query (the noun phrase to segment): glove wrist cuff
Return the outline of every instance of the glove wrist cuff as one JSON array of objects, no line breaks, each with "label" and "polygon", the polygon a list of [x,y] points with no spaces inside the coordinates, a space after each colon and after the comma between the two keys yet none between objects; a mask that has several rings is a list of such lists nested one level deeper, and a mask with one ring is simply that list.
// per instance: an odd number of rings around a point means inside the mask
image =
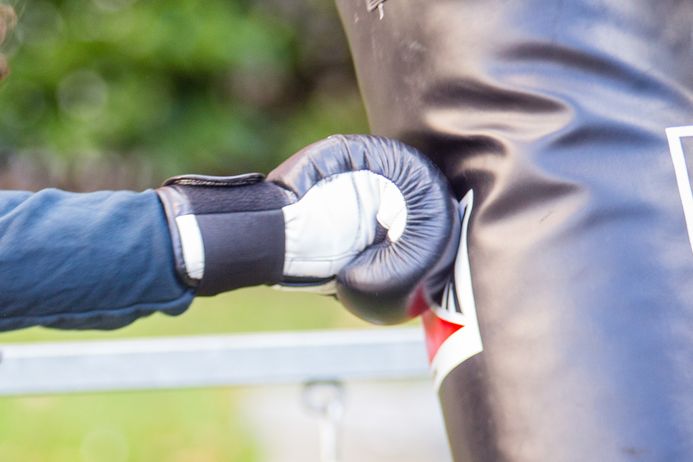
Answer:
[{"label": "glove wrist cuff", "polygon": [[255,174],[233,177],[208,177],[191,175],[170,179],[157,192],[166,212],[171,236],[177,272],[184,283],[197,289],[197,295],[211,295],[246,286],[278,283],[281,279],[284,262],[285,246],[284,219],[281,208],[289,202],[288,192],[273,184],[262,180],[262,176]]}]

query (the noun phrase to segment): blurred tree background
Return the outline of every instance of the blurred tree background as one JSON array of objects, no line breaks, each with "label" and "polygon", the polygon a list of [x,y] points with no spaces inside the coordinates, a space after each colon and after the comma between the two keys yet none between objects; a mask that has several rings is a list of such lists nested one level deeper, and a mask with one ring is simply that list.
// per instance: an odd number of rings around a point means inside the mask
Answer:
[{"label": "blurred tree background", "polygon": [[[155,186],[170,175],[185,173],[230,174],[251,171],[267,171],[304,145],[335,132],[367,132],[367,127],[341,26],[330,0],[16,0],[11,2],[19,17],[17,28],[3,47],[13,71],[0,85],[0,189],[36,189],[50,186],[79,191],[112,188],[144,189]],[[255,441],[234,404],[244,398],[242,390],[212,390],[124,393],[79,396],[0,399],[0,461],[6,462],[263,461],[263,447],[272,441]],[[365,326],[326,297],[284,294],[260,287],[199,300],[179,319],[156,315],[115,332],[62,332],[36,328],[0,335],[0,342],[51,341],[337,327]]]},{"label": "blurred tree background", "polygon": [[78,190],[105,188],[147,188],[168,176],[188,172],[227,174],[251,171],[267,171],[303,145],[335,132],[367,132],[347,48],[333,4],[323,0],[25,0],[13,2],[19,18],[17,28],[4,47],[13,71],[0,88],[0,187],[34,189],[49,185]]}]

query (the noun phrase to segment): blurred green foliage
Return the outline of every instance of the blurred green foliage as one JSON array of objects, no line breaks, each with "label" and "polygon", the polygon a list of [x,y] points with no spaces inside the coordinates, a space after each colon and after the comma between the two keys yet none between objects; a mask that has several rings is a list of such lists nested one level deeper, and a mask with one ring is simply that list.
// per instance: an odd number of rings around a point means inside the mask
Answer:
[{"label": "blurred green foliage", "polygon": [[[167,176],[188,172],[227,174],[257,170],[266,172],[301,146],[335,132],[365,132],[367,128],[344,39],[332,2],[319,0],[10,0],[19,15],[18,27],[2,50],[9,55],[12,73],[0,86],[0,188],[58,186],[78,190],[118,187],[144,188],[154,186]],[[143,461],[261,461],[264,442],[253,439],[233,406],[243,393],[232,389],[111,394],[65,397],[0,399],[0,462]],[[115,332],[60,332],[37,328],[0,335],[0,342],[185,335],[239,331],[365,326],[327,298],[274,292],[267,289],[253,289],[197,301],[180,319],[157,315]]]},{"label": "blurred green foliage", "polygon": [[[0,87],[0,151],[5,159],[16,156],[47,164],[50,170],[67,172],[89,162],[91,175],[109,175],[92,166],[122,164],[141,174],[133,176],[133,187],[188,171],[223,174],[254,170],[267,171],[303,145],[335,132],[363,132],[367,130],[343,36],[332,2],[303,0],[34,0],[14,2],[19,18],[17,29],[5,46],[13,73]],[[77,179],[69,187],[84,189]],[[142,179],[142,170],[152,173]]]}]

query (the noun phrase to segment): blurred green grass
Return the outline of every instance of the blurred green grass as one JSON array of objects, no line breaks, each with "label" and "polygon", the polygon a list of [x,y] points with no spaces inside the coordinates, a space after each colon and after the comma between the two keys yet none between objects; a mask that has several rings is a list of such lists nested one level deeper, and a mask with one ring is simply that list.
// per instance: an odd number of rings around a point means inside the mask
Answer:
[{"label": "blurred green grass", "polygon": [[[140,462],[169,461],[178,462],[261,461],[263,441],[258,441],[249,433],[236,409],[236,403],[244,396],[238,389],[210,389],[157,391],[39,397],[1,398],[0,404],[0,461],[5,462]],[[0,343],[130,338],[139,337],[216,334],[243,332],[322,329],[339,327],[362,328],[371,326],[349,314],[332,298],[300,293],[287,293],[263,287],[241,290],[211,298],[199,298],[182,316],[170,317],[159,314],[138,321],[127,328],[111,332],[66,332],[37,328],[0,334]]]}]

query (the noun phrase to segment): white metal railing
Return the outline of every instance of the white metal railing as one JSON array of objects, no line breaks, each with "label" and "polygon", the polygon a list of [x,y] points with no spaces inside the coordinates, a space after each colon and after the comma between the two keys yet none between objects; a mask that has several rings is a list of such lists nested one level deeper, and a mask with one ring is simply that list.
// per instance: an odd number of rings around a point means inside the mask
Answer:
[{"label": "white metal railing", "polygon": [[360,330],[340,330],[144,339],[131,340],[17,344],[0,345],[0,395],[20,395],[219,386],[297,383],[326,380],[343,381],[358,379],[383,380],[421,378],[429,375],[422,331],[415,328],[380,328]]}]

